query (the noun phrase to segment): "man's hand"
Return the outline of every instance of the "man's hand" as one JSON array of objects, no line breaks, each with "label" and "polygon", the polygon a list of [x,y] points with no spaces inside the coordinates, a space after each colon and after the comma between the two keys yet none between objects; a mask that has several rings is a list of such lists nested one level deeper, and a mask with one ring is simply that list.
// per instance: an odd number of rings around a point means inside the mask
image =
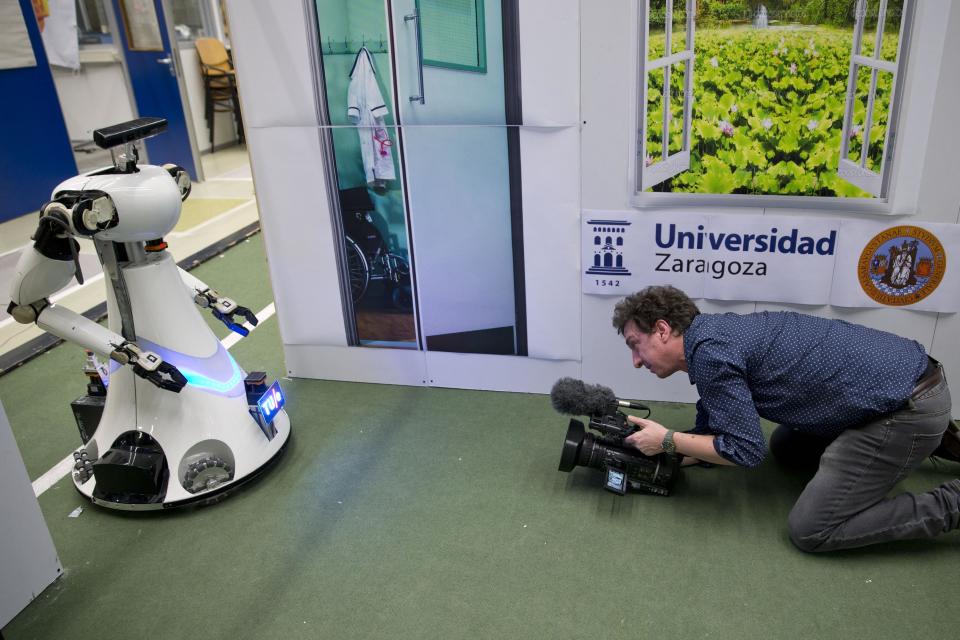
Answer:
[{"label": "man's hand", "polygon": [[628,436],[624,440],[624,444],[632,446],[648,456],[653,456],[664,452],[662,444],[667,428],[660,424],[652,420],[640,418],[630,415],[626,416],[630,423],[638,426],[640,430]]},{"label": "man's hand", "polygon": [[[719,455],[714,448],[714,435],[704,435],[681,432],[675,432],[674,439],[678,454],[682,455],[681,466],[687,466],[698,464],[702,466],[723,465],[732,465],[736,464]],[[638,418],[628,414],[627,418],[630,423],[638,426],[640,430],[624,438],[624,444],[634,447],[647,456],[653,456],[664,452],[662,444],[667,428],[653,420]]]}]

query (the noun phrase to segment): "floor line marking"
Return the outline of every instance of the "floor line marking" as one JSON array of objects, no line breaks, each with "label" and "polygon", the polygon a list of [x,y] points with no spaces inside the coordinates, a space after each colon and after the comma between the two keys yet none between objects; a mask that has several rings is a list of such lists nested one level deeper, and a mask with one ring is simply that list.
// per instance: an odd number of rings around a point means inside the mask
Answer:
[{"label": "floor line marking", "polygon": [[169,238],[179,238],[193,234],[195,232],[220,221],[227,216],[234,213],[243,208],[248,206],[252,203],[256,203],[256,198],[249,198],[244,202],[195,226],[189,228],[182,231],[173,231],[166,236]]},{"label": "floor line marking", "polygon": [[[50,301],[54,303],[58,302],[65,297],[82,290],[88,286],[100,281],[105,276],[102,271],[92,276],[85,279],[83,284],[75,284],[51,296]],[[14,318],[9,316],[0,321],[0,330],[15,322]]]},{"label": "floor line marking", "polygon": [[32,483],[33,489],[36,497],[38,497],[64,477],[74,468],[75,462],[72,453],[70,454]]},{"label": "floor line marking", "polygon": [[[271,303],[255,315],[259,323],[261,323],[275,314],[275,303]],[[228,350],[243,338],[245,337],[237,333],[232,333],[225,337],[221,342],[224,346]],[[242,325],[250,331],[254,331],[256,327],[249,322]]]},{"label": "floor line marking", "polygon": [[20,252],[32,245],[28,242],[21,246],[10,249],[6,251],[0,252],[0,258],[3,258],[11,254],[16,252]]},{"label": "floor line marking", "polygon": [[[74,466],[73,451],[62,460],[32,483],[35,496],[39,496],[70,473]],[[256,315],[259,324],[275,315],[275,304],[271,302]],[[228,350],[244,337],[239,334],[231,332],[232,333],[219,342]],[[244,326],[251,332],[257,328],[246,322]]]}]

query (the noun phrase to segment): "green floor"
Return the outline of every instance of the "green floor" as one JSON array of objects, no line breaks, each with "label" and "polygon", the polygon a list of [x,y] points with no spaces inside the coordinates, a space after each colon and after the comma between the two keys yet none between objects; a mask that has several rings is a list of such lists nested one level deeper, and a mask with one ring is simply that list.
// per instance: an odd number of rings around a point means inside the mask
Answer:
[{"label": "green floor", "polygon": [[[567,475],[556,470],[567,419],[554,413],[546,396],[284,379],[294,436],[284,459],[261,480],[219,504],[181,512],[127,515],[86,505],[66,478],[39,498],[66,572],[2,631],[5,640],[36,638],[672,638],[955,638],[960,620],[960,536],[952,534],[933,542],[909,542],[823,556],[796,552],[785,535],[785,517],[806,479],[788,474],[769,461],[752,471],[724,468],[686,470],[672,497],[615,496],[600,489],[598,477],[584,468]],[[77,348],[64,345],[0,379],[0,392],[32,479],[63,458],[78,440],[67,403],[84,391]],[[270,302],[261,240],[258,236],[195,270],[197,276],[256,311]],[[284,374],[276,317],[231,349],[242,367]],[[925,465],[902,486],[920,492],[957,474],[957,467]],[[675,427],[691,423],[691,405],[656,404],[653,417]],[[79,518],[66,517],[79,504],[85,507]]]}]

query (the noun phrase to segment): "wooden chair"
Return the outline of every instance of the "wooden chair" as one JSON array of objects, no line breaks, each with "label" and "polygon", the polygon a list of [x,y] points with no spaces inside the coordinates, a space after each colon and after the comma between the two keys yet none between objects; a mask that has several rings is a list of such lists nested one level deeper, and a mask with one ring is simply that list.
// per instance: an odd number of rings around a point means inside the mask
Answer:
[{"label": "wooden chair", "polygon": [[244,143],[244,133],[238,96],[235,72],[228,54],[222,42],[215,38],[197,38],[194,43],[199,57],[204,84],[205,100],[205,117],[210,133],[211,148],[214,144],[214,122],[217,113],[233,112],[239,141]]}]

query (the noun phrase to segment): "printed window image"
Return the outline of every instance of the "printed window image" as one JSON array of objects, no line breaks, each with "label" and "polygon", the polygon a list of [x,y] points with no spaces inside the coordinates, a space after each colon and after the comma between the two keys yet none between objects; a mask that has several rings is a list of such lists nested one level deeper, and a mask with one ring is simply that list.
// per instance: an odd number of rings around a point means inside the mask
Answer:
[{"label": "printed window image", "polygon": [[898,105],[897,87],[904,70],[903,50],[912,20],[912,0],[651,0],[641,3],[639,100],[635,191],[710,194],[734,194],[886,199],[889,187],[892,150],[886,143],[894,138]]}]

